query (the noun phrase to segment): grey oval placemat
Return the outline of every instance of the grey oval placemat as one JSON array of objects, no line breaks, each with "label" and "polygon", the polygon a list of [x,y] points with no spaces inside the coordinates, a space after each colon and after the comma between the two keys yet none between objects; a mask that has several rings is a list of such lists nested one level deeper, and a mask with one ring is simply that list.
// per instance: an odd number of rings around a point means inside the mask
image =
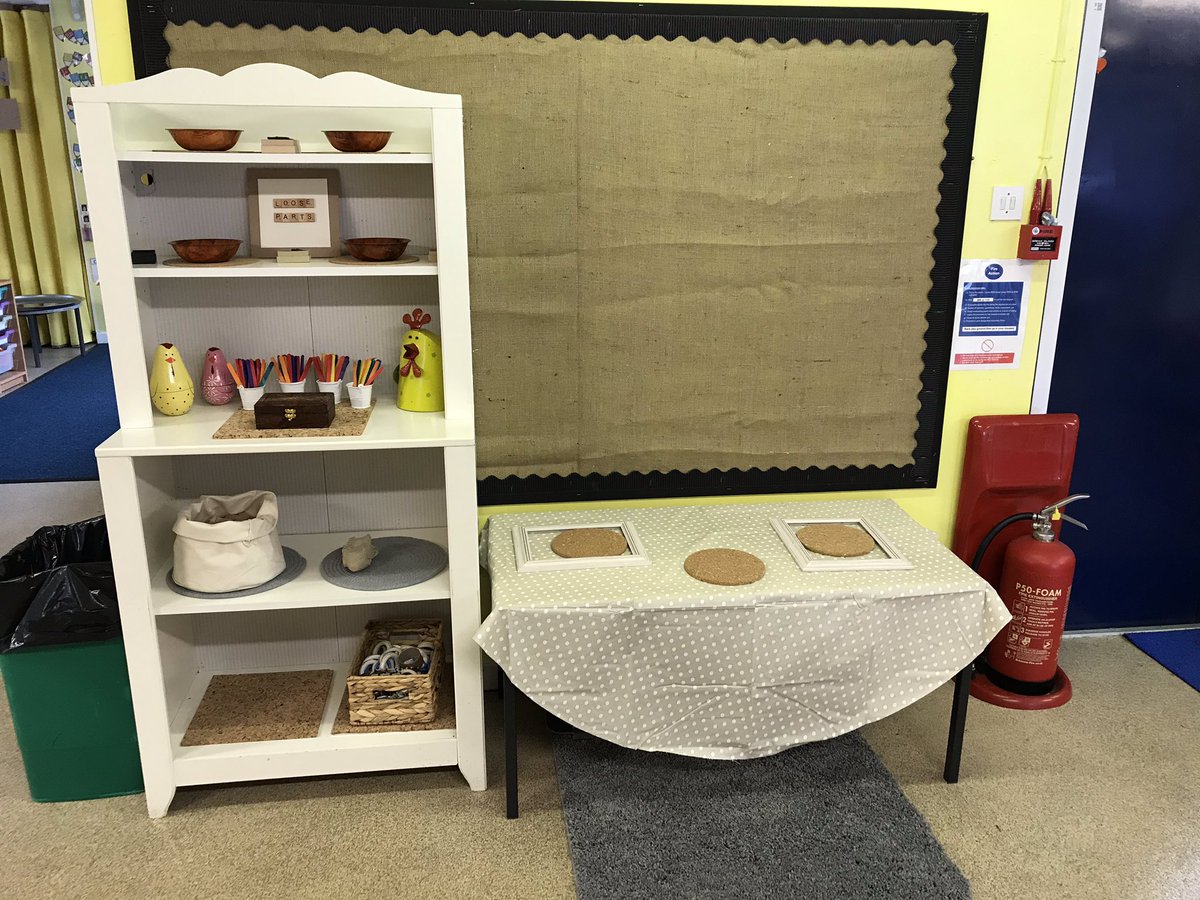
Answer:
[{"label": "grey oval placemat", "polygon": [[263,593],[281,586],[295,579],[306,569],[307,561],[299,552],[289,547],[283,546],[285,568],[278,576],[258,586],[229,592],[201,592],[182,587],[173,580],[173,569],[168,572],[167,585],[174,592],[181,595],[196,598],[234,598]]},{"label": "grey oval placemat", "polygon": [[380,551],[369,567],[359,572],[350,572],[343,565],[341,559],[342,548],[338,547],[323,558],[320,568],[322,577],[332,584],[352,590],[367,591],[393,590],[421,583],[433,577],[446,568],[448,557],[446,550],[438,545],[422,539],[399,536],[374,538],[373,542]]}]

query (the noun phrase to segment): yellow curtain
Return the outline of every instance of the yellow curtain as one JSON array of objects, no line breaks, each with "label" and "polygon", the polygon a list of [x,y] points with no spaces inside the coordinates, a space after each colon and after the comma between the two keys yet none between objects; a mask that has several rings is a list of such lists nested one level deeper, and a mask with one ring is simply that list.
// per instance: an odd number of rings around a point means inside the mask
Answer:
[{"label": "yellow curtain", "polygon": [[[0,55],[9,60],[9,88],[0,87],[0,96],[17,100],[22,123],[18,131],[0,131],[0,278],[12,278],[17,294],[68,294],[85,297],[84,271],[60,99],[56,81],[58,74],[48,12],[25,9],[20,11],[0,9]],[[42,343],[57,347],[78,343],[72,315],[60,314],[40,319]],[[86,301],[82,308],[85,339],[90,339],[92,320]]]}]

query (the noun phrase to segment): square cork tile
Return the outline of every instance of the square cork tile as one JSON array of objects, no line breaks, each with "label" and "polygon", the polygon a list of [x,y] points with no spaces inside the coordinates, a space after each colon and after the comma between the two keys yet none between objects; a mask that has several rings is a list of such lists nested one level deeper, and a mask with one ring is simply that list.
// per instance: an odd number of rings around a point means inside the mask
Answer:
[{"label": "square cork tile", "polygon": [[182,746],[192,746],[317,737],[333,676],[333,670],[306,670],[263,673],[217,675],[212,678],[203,698],[182,740]]}]

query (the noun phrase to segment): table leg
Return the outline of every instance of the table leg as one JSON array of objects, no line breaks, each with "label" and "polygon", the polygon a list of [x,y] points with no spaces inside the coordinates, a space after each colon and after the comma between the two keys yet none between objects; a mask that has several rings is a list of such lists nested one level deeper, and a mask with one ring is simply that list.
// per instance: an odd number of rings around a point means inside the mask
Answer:
[{"label": "table leg", "polygon": [[26,318],[34,360],[34,364],[35,368],[40,368],[41,343],[39,329],[39,319],[35,316],[28,316]]},{"label": "table leg", "polygon": [[499,672],[503,697],[505,764],[506,814],[507,819],[515,819],[519,817],[518,798],[518,768],[517,745],[517,690],[502,668]]},{"label": "table leg", "polygon": [[77,306],[74,311],[74,315],[79,343],[79,350],[82,357],[85,353],[85,341],[82,323],[81,310]]},{"label": "table leg", "polygon": [[973,660],[954,677],[954,691],[944,770],[944,780],[948,783],[958,783],[971,680],[974,669]]}]

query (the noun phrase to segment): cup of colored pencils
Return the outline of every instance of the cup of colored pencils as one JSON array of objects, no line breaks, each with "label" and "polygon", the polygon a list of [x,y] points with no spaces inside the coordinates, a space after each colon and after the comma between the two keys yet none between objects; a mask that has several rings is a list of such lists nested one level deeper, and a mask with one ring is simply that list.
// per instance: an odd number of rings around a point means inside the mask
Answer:
[{"label": "cup of colored pencils", "polygon": [[371,406],[373,384],[383,367],[382,360],[376,358],[359,360],[355,363],[351,382],[347,388],[351,407],[357,409],[366,409]]},{"label": "cup of colored pencils", "polygon": [[333,394],[335,404],[340,403],[342,396],[342,379],[349,365],[349,357],[335,354],[324,354],[313,357],[312,363],[316,371],[318,391]]},{"label": "cup of colored pencils", "polygon": [[291,354],[281,354],[275,357],[275,371],[279,382],[281,393],[299,393],[304,391],[306,384],[308,371],[311,366],[311,361],[303,355]]},{"label": "cup of colored pencils", "polygon": [[260,359],[238,358],[226,365],[237,384],[243,410],[253,410],[255,404],[263,395],[266,382],[273,372],[275,363]]}]

